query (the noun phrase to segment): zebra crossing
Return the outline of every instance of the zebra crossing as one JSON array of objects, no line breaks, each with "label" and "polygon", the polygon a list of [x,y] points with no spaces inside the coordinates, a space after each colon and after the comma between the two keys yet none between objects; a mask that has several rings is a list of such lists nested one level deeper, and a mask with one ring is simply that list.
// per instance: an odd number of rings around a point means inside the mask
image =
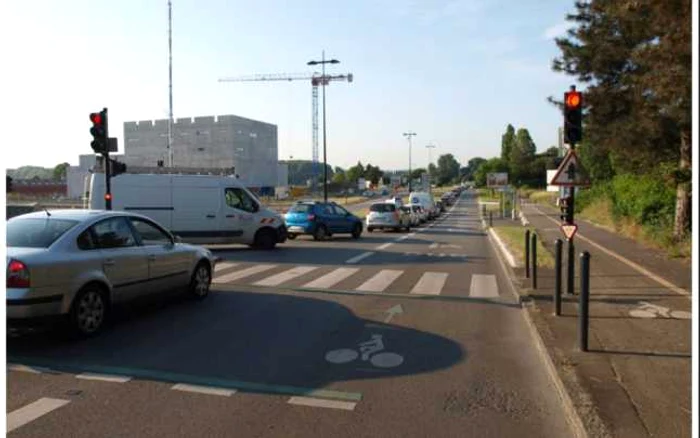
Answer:
[{"label": "zebra crossing", "polygon": [[302,289],[335,290],[347,290],[370,293],[385,293],[415,295],[438,295],[445,294],[467,296],[477,298],[499,298],[499,290],[495,274],[471,273],[471,279],[463,273],[445,272],[435,268],[421,272],[414,269],[384,269],[377,267],[348,267],[301,265],[269,264],[246,265],[246,263],[221,262],[216,265],[212,287],[228,285],[242,285],[264,287],[282,287]]}]

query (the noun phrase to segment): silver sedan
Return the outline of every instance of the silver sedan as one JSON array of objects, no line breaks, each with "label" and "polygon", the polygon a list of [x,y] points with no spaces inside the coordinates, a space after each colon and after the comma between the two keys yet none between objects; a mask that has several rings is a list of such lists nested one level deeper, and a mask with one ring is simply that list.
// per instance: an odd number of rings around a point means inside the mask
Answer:
[{"label": "silver sedan", "polygon": [[201,247],[179,243],[178,239],[154,221],[141,215],[126,212],[85,210],[58,210],[32,213],[18,216],[7,221],[7,289],[6,298],[8,323],[57,316],[68,320],[73,331],[82,336],[94,334],[102,328],[111,305],[162,292],[186,288],[194,298],[201,299],[208,295],[216,260],[210,251]]}]

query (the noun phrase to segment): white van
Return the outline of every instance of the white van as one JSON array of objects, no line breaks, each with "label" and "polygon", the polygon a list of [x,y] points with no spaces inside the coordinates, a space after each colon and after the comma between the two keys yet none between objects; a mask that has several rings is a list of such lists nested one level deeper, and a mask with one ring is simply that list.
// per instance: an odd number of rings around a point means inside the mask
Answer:
[{"label": "white van", "polygon": [[433,219],[438,216],[437,209],[433,198],[431,194],[427,192],[412,192],[409,196],[409,205],[419,205],[427,212],[429,219]]},{"label": "white van", "polygon": [[[234,177],[205,175],[165,174],[133,174],[125,173],[111,178],[112,209],[137,212],[153,219],[187,242],[196,243],[238,243],[268,249],[286,240],[286,229],[283,218],[277,213],[264,207],[257,197],[240,184]],[[90,176],[89,205],[91,209],[105,209],[105,179],[103,173],[95,173]]]}]

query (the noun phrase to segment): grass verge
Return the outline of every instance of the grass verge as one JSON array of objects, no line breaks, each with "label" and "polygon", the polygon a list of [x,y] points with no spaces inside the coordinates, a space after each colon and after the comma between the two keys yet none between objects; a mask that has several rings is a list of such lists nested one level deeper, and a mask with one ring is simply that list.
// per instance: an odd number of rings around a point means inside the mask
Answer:
[{"label": "grass verge", "polygon": [[[493,228],[515,259],[522,263],[525,258],[525,234],[526,228],[521,226],[494,226]],[[537,261],[538,267],[554,269],[554,260],[552,254],[538,242]],[[531,229],[531,232],[535,231]]]}]

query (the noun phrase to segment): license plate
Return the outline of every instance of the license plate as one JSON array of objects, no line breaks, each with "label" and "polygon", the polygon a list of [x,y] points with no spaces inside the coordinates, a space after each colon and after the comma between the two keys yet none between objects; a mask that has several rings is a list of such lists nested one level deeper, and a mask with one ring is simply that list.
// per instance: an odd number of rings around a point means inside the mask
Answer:
[{"label": "license plate", "polygon": [[304,230],[302,227],[296,226],[290,226],[292,227],[288,227],[288,232],[304,232]]}]

